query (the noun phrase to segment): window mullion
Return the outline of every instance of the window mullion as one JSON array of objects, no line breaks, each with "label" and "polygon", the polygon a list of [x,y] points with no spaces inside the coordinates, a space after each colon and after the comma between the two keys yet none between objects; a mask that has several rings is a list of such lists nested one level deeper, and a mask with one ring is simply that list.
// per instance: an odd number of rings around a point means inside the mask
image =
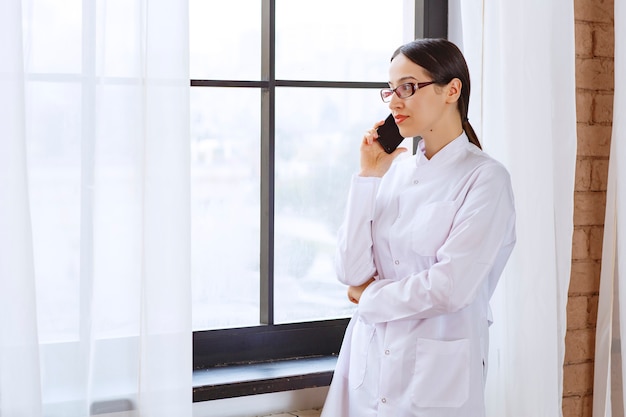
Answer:
[{"label": "window mullion", "polygon": [[448,26],[448,1],[434,0],[415,0],[415,38],[447,38]]},{"label": "window mullion", "polygon": [[261,211],[260,215],[261,229],[260,256],[260,324],[274,325],[274,213],[275,127],[275,0],[262,0],[262,80],[267,82],[267,87],[262,89],[261,100],[261,162]]}]

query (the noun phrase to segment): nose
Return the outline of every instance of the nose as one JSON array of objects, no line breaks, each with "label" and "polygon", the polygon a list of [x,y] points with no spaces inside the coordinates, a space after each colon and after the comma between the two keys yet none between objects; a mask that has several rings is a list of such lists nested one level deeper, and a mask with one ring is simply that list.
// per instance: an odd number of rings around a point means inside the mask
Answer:
[{"label": "nose", "polygon": [[391,95],[391,100],[389,101],[388,106],[390,109],[399,108],[403,104],[403,100],[399,98],[395,92]]}]

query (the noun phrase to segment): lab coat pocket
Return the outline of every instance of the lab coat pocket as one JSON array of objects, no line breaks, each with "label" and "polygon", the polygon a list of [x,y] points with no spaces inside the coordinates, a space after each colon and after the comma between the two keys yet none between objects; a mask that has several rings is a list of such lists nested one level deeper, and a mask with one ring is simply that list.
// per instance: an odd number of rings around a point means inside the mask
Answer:
[{"label": "lab coat pocket", "polygon": [[470,339],[464,339],[449,341],[444,341],[428,339],[417,339],[417,345],[415,375],[415,385],[412,391],[413,401],[417,407],[460,407],[469,399],[470,363]]},{"label": "lab coat pocket", "polygon": [[349,366],[349,385],[351,389],[356,389],[362,385],[366,374],[367,366],[368,353],[375,329],[373,325],[366,324],[358,317],[358,322],[355,324],[352,336]]},{"label": "lab coat pocket", "polygon": [[454,202],[450,201],[427,204],[427,205],[418,208],[412,216],[413,218],[411,228],[411,241],[412,249],[421,256],[435,256],[437,251],[443,244],[449,235],[454,217],[455,213],[455,209]]}]

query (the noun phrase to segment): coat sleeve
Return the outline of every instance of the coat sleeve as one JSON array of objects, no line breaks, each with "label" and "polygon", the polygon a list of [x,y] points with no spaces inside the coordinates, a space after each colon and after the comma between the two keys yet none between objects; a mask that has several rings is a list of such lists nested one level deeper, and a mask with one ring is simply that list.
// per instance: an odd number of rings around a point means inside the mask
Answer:
[{"label": "coat sleeve", "polygon": [[376,274],[372,245],[372,222],[375,208],[376,196],[380,182],[380,178],[372,177],[362,177],[355,175],[352,179],[349,193],[344,221],[338,232],[337,239],[337,252],[335,258],[335,268],[339,281],[347,285],[359,286]]},{"label": "coat sleeve", "polygon": [[436,252],[436,262],[429,268],[399,280],[376,280],[363,293],[359,303],[359,313],[365,322],[376,323],[405,319],[422,319],[458,311],[472,303],[485,282],[499,276],[513,248],[515,241],[515,218],[514,205],[509,176],[503,166],[499,169],[482,172],[470,187],[461,206],[456,214],[448,237]]}]

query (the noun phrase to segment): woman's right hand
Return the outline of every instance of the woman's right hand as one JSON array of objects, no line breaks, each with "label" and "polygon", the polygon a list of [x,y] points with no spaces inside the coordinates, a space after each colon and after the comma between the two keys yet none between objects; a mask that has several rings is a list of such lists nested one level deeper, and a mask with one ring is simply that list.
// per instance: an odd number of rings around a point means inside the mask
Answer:
[{"label": "woman's right hand", "polygon": [[400,154],[408,150],[403,147],[398,147],[392,154],[387,154],[377,140],[378,138],[377,128],[383,124],[385,120],[381,120],[365,133],[360,148],[360,158],[361,170],[359,175],[365,177],[381,177],[386,173],[394,159]]}]

